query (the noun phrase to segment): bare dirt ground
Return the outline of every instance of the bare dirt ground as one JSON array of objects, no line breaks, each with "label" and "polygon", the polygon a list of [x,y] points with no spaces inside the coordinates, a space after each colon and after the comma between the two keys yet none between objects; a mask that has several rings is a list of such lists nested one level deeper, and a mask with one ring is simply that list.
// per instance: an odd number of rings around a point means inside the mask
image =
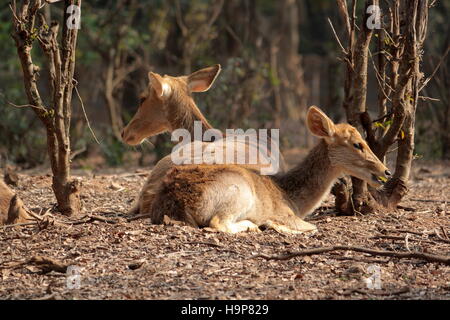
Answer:
[{"label": "bare dirt ground", "polygon": [[[450,266],[437,263],[427,263],[422,260],[379,257],[348,251],[341,251],[280,261],[253,257],[259,254],[278,255],[299,250],[340,244],[365,247],[372,249],[408,252],[409,250],[450,256],[450,207],[446,201],[450,201],[450,167],[448,163],[417,163],[414,169],[411,190],[402,205],[403,209],[392,212],[358,217],[337,217],[332,209],[333,199],[331,195],[322,208],[309,219],[318,226],[320,232],[311,236],[287,236],[268,230],[258,234],[229,235],[173,225],[153,226],[146,220],[127,222],[125,214],[131,202],[145,181],[145,177],[135,173],[113,172],[98,174],[75,172],[83,182],[84,213],[108,219],[103,221],[75,218],[71,220],[87,223],[71,225],[58,225],[44,224],[0,229],[0,299],[325,299],[450,299]],[[16,190],[30,210],[42,214],[54,205],[50,176],[44,173],[21,172],[19,185]],[[65,272],[51,271],[30,260],[34,255],[49,258],[60,264],[77,266],[81,271],[79,289],[69,289]],[[373,275],[378,266],[380,271],[381,289],[368,289],[365,279]],[[56,220],[69,221],[66,217],[56,216]]]}]

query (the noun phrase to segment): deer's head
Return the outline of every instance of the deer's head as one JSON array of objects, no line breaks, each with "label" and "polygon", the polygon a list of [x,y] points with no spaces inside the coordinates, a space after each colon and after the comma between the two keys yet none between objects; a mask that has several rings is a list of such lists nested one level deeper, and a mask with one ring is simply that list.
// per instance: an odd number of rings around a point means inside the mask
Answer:
[{"label": "deer's head", "polygon": [[122,134],[123,141],[130,145],[138,145],[145,139],[166,132],[171,132],[180,128],[188,129],[192,126],[194,121],[201,121],[208,128],[212,128],[196,105],[192,97],[192,92],[203,92],[208,91],[214,82],[221,70],[220,64],[200,70],[188,76],[172,77],[167,75],[163,76],[152,72],[148,73],[149,81],[149,85],[146,91],[141,96],[139,107],[136,113],[128,125],[123,129]]},{"label": "deer's head", "polygon": [[328,144],[328,152],[331,164],[343,173],[350,175],[365,181],[373,187],[378,188],[383,184],[383,180],[392,174],[387,167],[377,158],[356,128],[348,124],[334,124],[319,108],[312,106],[309,110],[307,116],[307,125],[312,134],[323,139]]}]

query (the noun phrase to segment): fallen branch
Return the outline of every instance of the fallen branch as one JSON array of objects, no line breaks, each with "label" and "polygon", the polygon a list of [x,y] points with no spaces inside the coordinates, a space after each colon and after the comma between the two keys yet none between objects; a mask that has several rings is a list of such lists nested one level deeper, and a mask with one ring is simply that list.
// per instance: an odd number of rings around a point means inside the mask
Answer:
[{"label": "fallen branch", "polygon": [[47,273],[53,271],[61,273],[66,273],[67,269],[69,265],[61,262],[55,259],[39,256],[34,256],[25,264],[33,264],[42,269],[42,272]]},{"label": "fallen branch", "polygon": [[97,221],[102,222],[109,224],[116,224],[119,222],[116,220],[114,220],[99,216],[90,215],[89,217],[90,219],[91,220],[87,222]]},{"label": "fallen branch", "polygon": [[19,226],[39,225],[43,223],[44,225],[48,225],[52,224],[62,226],[71,226],[85,224],[97,221],[109,224],[117,224],[119,221],[106,218],[101,216],[95,215],[86,215],[82,217],[76,221],[70,221],[70,222],[58,220],[54,217],[48,215],[48,211],[42,216],[39,215],[31,211],[26,212],[37,221],[26,223],[21,223],[3,226],[0,229],[5,229],[14,227]]},{"label": "fallen branch", "polygon": [[20,262],[7,263],[6,265],[1,267],[3,269],[16,269],[28,265],[34,265],[40,269],[41,269],[43,273],[47,273],[53,271],[61,273],[66,273],[67,269],[69,265],[61,262],[55,259],[41,256],[32,256],[30,259]]},{"label": "fallen branch", "polygon": [[183,244],[192,245],[203,245],[219,248],[225,248],[222,245],[214,243],[208,242],[186,242]]},{"label": "fallen branch", "polygon": [[131,222],[143,219],[150,218],[153,216],[150,214],[143,214],[141,215],[137,215],[133,217],[129,218],[127,218],[127,222]]},{"label": "fallen branch", "polygon": [[283,261],[292,259],[298,257],[316,255],[330,252],[339,251],[351,251],[365,253],[375,256],[384,256],[397,258],[402,259],[420,259],[425,261],[429,263],[433,262],[438,263],[442,263],[450,266],[450,256],[444,256],[418,252],[398,252],[377,250],[359,247],[351,246],[341,246],[337,245],[339,246],[322,247],[295,252],[282,255],[275,256],[271,256],[262,254],[251,256],[251,258],[262,258],[268,260],[278,260]]},{"label": "fallen branch", "polygon": [[450,240],[448,235],[444,227],[442,226],[440,226],[441,229],[444,235],[447,240]]},{"label": "fallen branch", "polygon": [[140,177],[145,177],[149,175],[150,171],[149,172],[145,172],[137,173],[128,174],[120,175],[119,178],[123,178]]},{"label": "fallen branch", "polygon": [[448,240],[448,236],[444,228],[441,225],[441,230],[442,230],[444,235],[447,239],[444,238],[440,236],[440,235],[437,229],[435,231],[434,229],[434,234],[435,234],[439,241],[449,244],[450,244],[450,240]]},{"label": "fallen branch", "polygon": [[[378,235],[372,237],[369,239],[379,239],[392,240],[405,241],[406,239],[406,238],[409,234],[408,232],[406,236],[406,237],[396,236]],[[436,243],[433,241],[423,239],[409,238],[408,239],[410,241],[414,241],[427,243],[434,244]]]},{"label": "fallen branch", "polygon": [[[21,223],[11,224],[3,226],[0,227],[0,229],[5,229],[12,228],[20,226],[34,226],[36,225],[40,227],[42,226],[42,223],[47,226],[51,224],[59,224],[52,218],[51,220],[45,219],[47,215],[48,211],[43,215],[45,216],[41,216],[35,213],[30,210],[26,210],[26,213],[32,218],[36,220],[34,221],[27,222]],[[26,219],[29,220],[33,220],[31,219]]]},{"label": "fallen branch", "polygon": [[428,234],[425,232],[419,232],[410,230],[402,229],[395,230],[391,229],[387,230],[386,231],[386,232],[397,233],[408,233],[417,235],[422,236]]},{"label": "fallen branch", "polygon": [[369,290],[358,288],[349,289],[343,292],[342,295],[349,296],[347,295],[351,295],[354,293],[358,293],[368,295],[382,296],[386,296],[397,295],[407,293],[410,291],[410,287],[405,287],[400,289],[392,291],[378,290]]},{"label": "fallen branch", "polygon": [[431,203],[445,203],[450,202],[450,200],[433,200],[417,199],[410,199],[408,200],[416,202]]},{"label": "fallen branch", "polygon": [[53,294],[46,295],[42,297],[34,299],[40,301],[53,300],[57,300],[58,295],[56,294],[58,293],[51,293]]},{"label": "fallen branch", "polygon": [[112,220],[104,217],[91,215],[87,215],[77,220],[79,221],[69,222],[60,222],[67,225],[78,225],[90,223],[96,221],[103,222],[109,224],[116,224],[119,222],[116,220]]},{"label": "fallen branch", "polygon": [[388,259],[383,260],[379,259],[374,259],[366,258],[368,259],[362,258],[350,257],[346,257],[335,255],[333,255],[332,259],[342,261],[348,261],[350,260],[356,262],[361,262],[371,264],[385,264],[389,263],[390,260]]},{"label": "fallen branch", "polygon": [[6,229],[15,227],[20,226],[25,226],[38,225],[38,223],[36,220],[35,222],[21,223],[6,225],[0,227],[2,229]]}]

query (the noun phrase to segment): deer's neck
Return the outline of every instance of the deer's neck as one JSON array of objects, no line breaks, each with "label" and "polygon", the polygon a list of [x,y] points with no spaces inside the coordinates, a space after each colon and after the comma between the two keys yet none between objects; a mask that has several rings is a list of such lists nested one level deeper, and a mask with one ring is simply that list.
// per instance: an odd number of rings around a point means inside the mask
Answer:
[{"label": "deer's neck", "polygon": [[171,126],[173,131],[177,129],[185,129],[190,132],[192,137],[194,137],[194,125],[195,121],[201,122],[202,126],[202,132],[213,128],[208,121],[204,116],[194,101],[191,97],[186,98],[175,94],[167,103],[166,107],[167,117]]},{"label": "deer's neck", "polygon": [[287,173],[276,178],[278,184],[285,192],[288,197],[296,206],[297,216],[304,217],[311,213],[320,205],[323,200],[329,193],[334,183],[340,174],[336,167],[333,167],[330,161],[326,142],[322,140],[316,147],[312,149],[306,158],[298,165]]}]

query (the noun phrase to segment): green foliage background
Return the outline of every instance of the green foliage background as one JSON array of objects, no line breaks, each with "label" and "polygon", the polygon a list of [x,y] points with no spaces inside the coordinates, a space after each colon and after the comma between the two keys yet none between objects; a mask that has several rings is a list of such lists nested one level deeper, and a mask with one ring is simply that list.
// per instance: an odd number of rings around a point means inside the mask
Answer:
[{"label": "green foliage background", "polygon": [[[267,31],[277,33],[280,2],[271,0],[244,1],[225,0],[223,9],[212,25],[208,26],[218,1],[208,0],[184,0],[118,1],[99,0],[82,2],[82,26],[78,39],[76,75],[87,112],[102,145],[97,146],[87,128],[78,100],[74,97],[74,118],[72,132],[72,150],[86,149],[81,158],[98,153],[105,159],[105,165],[117,166],[126,164],[128,152],[138,154],[140,164],[148,164],[145,157],[154,156],[153,161],[167,153],[171,146],[167,136],[152,140],[153,146],[145,145],[141,148],[129,148],[116,139],[111,132],[106,103],[101,93],[104,87],[104,73],[108,65],[108,57],[119,57],[121,65],[127,66],[141,59],[139,67],[128,75],[117,90],[116,100],[120,103],[122,119],[126,124],[136,110],[139,93],[146,85],[147,73],[151,70],[164,74],[181,75],[212,64],[221,63],[224,69],[212,91],[195,98],[199,106],[213,125],[220,128],[233,127],[270,127],[275,116],[273,88],[278,87],[285,79],[279,78],[270,63],[269,45],[273,39]],[[0,6],[0,155],[3,161],[17,163],[25,167],[32,167],[46,162],[45,132],[31,110],[11,106],[8,101],[20,106],[27,103],[24,94],[21,69],[11,34],[11,12],[4,1]],[[340,34],[343,30],[335,2],[327,0],[298,0],[299,16],[298,34],[300,38],[299,54],[306,59],[311,56],[319,58],[319,65],[304,65],[306,85],[311,86],[310,73],[322,72],[324,85],[320,88],[321,102],[310,96],[307,101],[313,104],[319,104],[338,119],[344,117],[341,105],[343,64],[338,61],[340,52],[326,20],[329,16]],[[427,94],[440,100],[421,104],[418,115],[416,152],[428,158],[449,158],[445,144],[449,142],[448,135],[439,131],[449,124],[449,89],[432,80]],[[423,65],[426,73],[430,73],[449,44],[449,1],[439,1],[430,12],[430,36],[427,42]],[[45,79],[46,66],[37,45],[33,52],[35,60],[42,70],[40,87],[44,95],[49,92]],[[442,67],[443,71],[436,74],[437,81],[443,82],[448,75],[449,63],[447,58]],[[61,20],[62,4],[51,6],[52,19]],[[292,141],[284,146],[299,146]],[[182,24],[187,28],[188,33],[183,33]],[[286,141],[291,138],[286,128]],[[283,110],[282,119],[287,118]]]}]

